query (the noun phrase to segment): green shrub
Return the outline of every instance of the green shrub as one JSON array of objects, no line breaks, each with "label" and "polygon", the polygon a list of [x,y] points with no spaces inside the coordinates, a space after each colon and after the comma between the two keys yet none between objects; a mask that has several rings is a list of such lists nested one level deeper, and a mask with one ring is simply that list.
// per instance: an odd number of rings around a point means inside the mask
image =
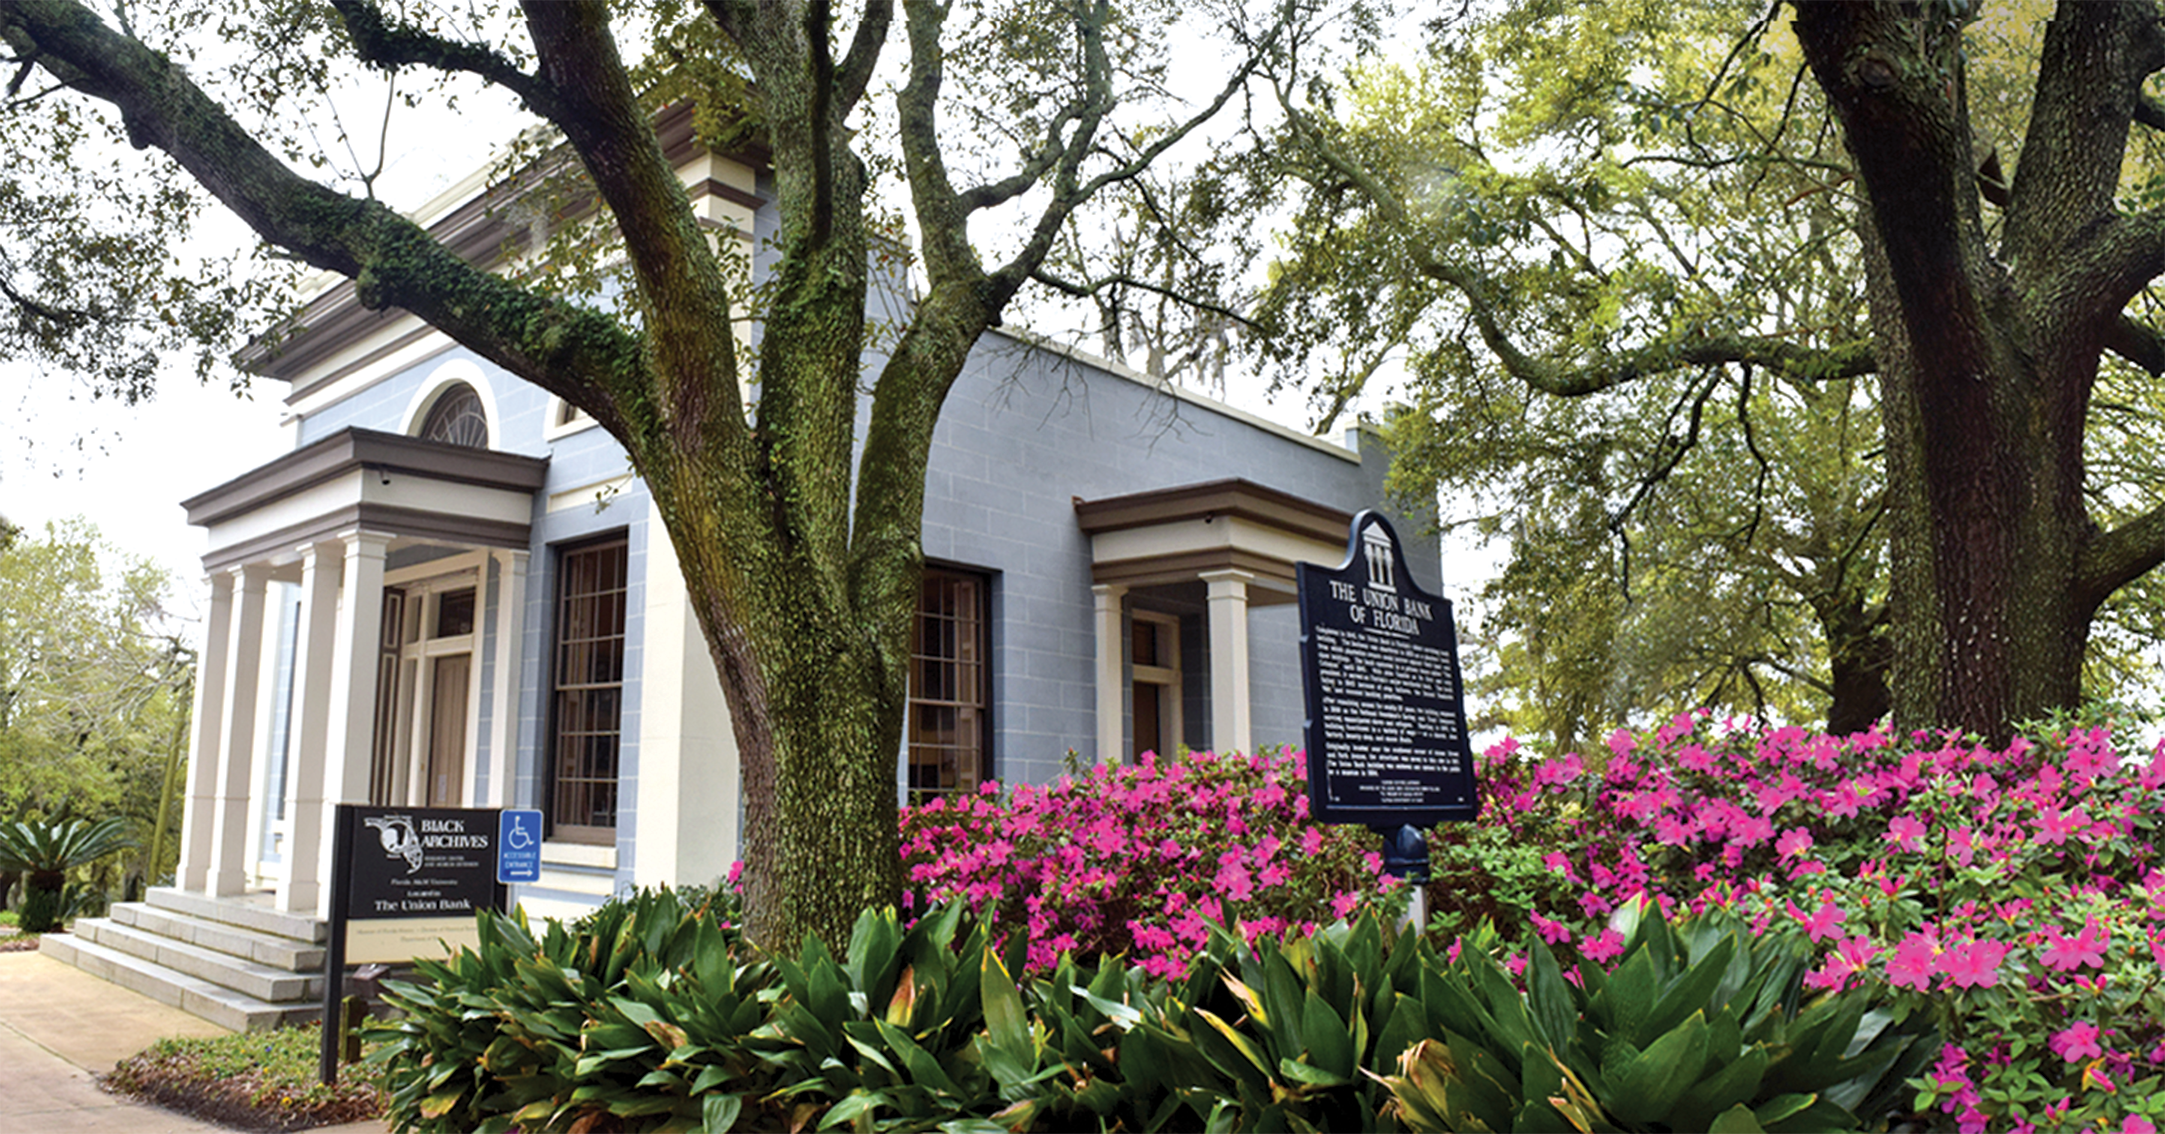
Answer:
[{"label": "green shrub", "polygon": [[404,1018],[371,1026],[397,1126],[423,1130],[593,1129],[1166,1130],[1628,1129],[1850,1129],[1885,1115],[1933,1045],[1852,993],[1804,998],[1802,954],[1728,922],[1696,921],[1674,931],[1657,915],[1627,926],[1624,955],[1613,971],[1581,961],[1571,981],[1541,947],[1522,985],[1478,948],[1446,959],[1410,930],[1389,931],[1374,915],[1251,947],[1219,929],[1177,982],[1113,956],[1094,966],[1068,956],[1040,975],[1022,977],[1022,934],[995,949],[987,926],[952,904],[907,927],[890,911],[863,915],[842,958],[811,940],[793,957],[759,955],[702,906],[663,890],[611,903],[570,929],[553,923],[537,937],[521,918],[482,913],[480,949],[419,967],[423,982],[392,989]]},{"label": "green shrub", "polygon": [[1672,929],[1655,906],[1623,910],[1624,952],[1612,970],[1582,960],[1568,975],[1536,936],[1522,990],[1489,954],[1469,948],[1410,1009],[1426,1015],[1408,1031],[1429,1037],[1405,1050],[1389,1085],[1409,1129],[1817,1131],[1866,1129],[1902,1106],[1905,1079],[1922,1072],[1936,1052],[1935,1034],[1920,1016],[1905,1021],[1855,995],[1804,997],[1811,953],[1792,935],[1758,935],[1735,918],[1712,914]]}]

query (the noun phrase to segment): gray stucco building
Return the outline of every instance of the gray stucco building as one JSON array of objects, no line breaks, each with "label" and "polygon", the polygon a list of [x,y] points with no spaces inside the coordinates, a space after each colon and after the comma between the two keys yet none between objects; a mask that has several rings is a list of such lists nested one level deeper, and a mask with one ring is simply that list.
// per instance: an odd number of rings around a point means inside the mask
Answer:
[{"label": "gray stucco building", "polygon": [[[330,813],[337,803],[540,808],[548,821],[541,881],[514,894],[531,913],[575,913],[632,884],[713,881],[737,856],[741,797],[729,710],[650,499],[617,443],[588,419],[403,313],[364,311],[347,284],[331,281],[305,311],[301,331],[257,366],[286,384],[291,453],[185,502],[207,534],[208,605],[178,885],[152,902],[202,919],[236,903],[306,923],[326,912]],[[1226,750],[1301,740],[1292,563],[1341,561],[1350,513],[1382,504],[1385,461],[1373,437],[1319,440],[1074,351],[998,332],[982,339],[945,404],[931,455],[922,541],[927,557],[904,750],[896,753],[898,793],[968,791],[987,780],[1048,781],[1069,757],[1110,760],[1181,745]],[[766,217],[761,171],[698,149],[678,130],[675,155],[698,209],[758,261]],[[455,247],[494,240],[477,178],[420,212]],[[1416,572],[1436,578],[1437,548],[1428,541],[1404,549]]]}]

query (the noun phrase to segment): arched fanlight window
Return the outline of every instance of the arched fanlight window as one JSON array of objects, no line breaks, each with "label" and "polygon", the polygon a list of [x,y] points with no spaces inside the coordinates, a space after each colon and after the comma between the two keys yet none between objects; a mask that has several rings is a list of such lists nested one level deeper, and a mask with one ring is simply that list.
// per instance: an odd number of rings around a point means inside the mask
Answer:
[{"label": "arched fanlight window", "polygon": [[471,386],[461,383],[449,388],[437,398],[427,414],[420,433],[421,439],[474,448],[488,448],[488,423],[480,397]]}]

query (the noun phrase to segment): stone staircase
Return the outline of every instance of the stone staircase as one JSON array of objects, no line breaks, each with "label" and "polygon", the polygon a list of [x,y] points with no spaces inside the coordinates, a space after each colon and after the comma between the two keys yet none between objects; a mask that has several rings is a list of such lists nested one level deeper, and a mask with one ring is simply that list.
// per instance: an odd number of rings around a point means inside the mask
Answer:
[{"label": "stone staircase", "polygon": [[114,904],[107,917],[77,919],[70,933],[45,935],[39,951],[83,970],[236,1031],[255,1031],[320,1018],[327,925],[308,916],[281,912],[271,906],[268,894],[218,897],[154,887],[143,902]]}]

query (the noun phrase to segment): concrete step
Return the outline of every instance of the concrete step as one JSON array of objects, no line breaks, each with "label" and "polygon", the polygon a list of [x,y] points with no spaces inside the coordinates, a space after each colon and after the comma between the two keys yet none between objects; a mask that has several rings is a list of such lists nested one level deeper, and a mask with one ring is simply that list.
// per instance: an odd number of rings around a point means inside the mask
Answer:
[{"label": "concrete step", "polygon": [[218,898],[165,887],[155,887],[145,894],[146,903],[152,907],[237,926],[257,932],[319,945],[328,940],[327,924],[309,915],[280,911],[261,901],[235,897]]},{"label": "concrete step", "polygon": [[272,1003],[212,983],[144,958],[130,955],[75,934],[49,934],[40,939],[40,952],[97,976],[236,1031],[261,1031],[320,1018],[320,1004]]},{"label": "concrete step", "polygon": [[140,902],[114,904],[107,913],[113,921],[156,935],[230,955],[289,972],[320,973],[325,965],[325,946],[267,934],[222,921],[214,921]]},{"label": "concrete step", "polygon": [[107,918],[83,918],[74,922],[73,933],[98,945],[135,956],[262,1001],[276,1003],[294,1002],[317,1003],[323,988],[321,972],[310,974],[265,965],[248,959],[165,936]]}]

